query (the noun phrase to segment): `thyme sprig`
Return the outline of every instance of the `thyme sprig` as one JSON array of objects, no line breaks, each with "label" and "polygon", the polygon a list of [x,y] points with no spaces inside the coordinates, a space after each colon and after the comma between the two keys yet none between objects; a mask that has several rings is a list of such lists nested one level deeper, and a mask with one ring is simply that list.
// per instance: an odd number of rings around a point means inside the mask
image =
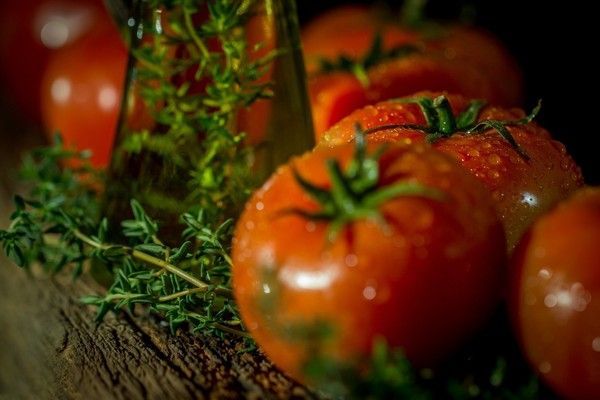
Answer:
[{"label": "thyme sprig", "polygon": [[[177,185],[185,188],[180,204],[201,206],[210,217],[218,219],[226,215],[236,215],[257,182],[249,167],[252,163],[252,150],[246,142],[246,134],[236,119],[238,111],[260,100],[272,97],[273,82],[266,78],[274,60],[279,54],[278,49],[264,50],[265,43],[249,43],[245,25],[249,19],[255,17],[257,1],[214,0],[206,1],[172,0],[168,2],[153,0],[143,7],[162,11],[141,17],[142,25],[134,27],[134,37],[141,28],[142,38],[133,50],[139,96],[156,124],[147,130],[124,124],[122,141],[116,152],[126,154],[126,158],[142,154],[178,173]],[[160,210],[165,203],[161,192],[172,194],[172,188],[156,188],[151,192],[142,187],[139,199],[141,203]],[[123,165],[116,164],[113,170],[126,169]],[[173,54],[186,54],[180,58]]]},{"label": "thyme sprig", "polygon": [[[87,162],[88,154],[64,150],[61,140],[57,140],[52,147],[37,150],[25,161],[22,177],[32,185],[28,198],[16,196],[14,201],[16,210],[11,216],[11,224],[7,230],[0,230],[0,240],[7,255],[20,266],[27,268],[36,262],[48,272],[56,273],[68,266],[73,266],[75,275],[79,275],[89,262],[100,261],[110,272],[111,285],[104,294],[87,296],[82,299],[84,303],[96,306],[98,310],[97,320],[101,321],[108,312],[126,310],[133,312],[136,305],[142,304],[166,320],[173,331],[186,322],[193,330],[221,336],[225,333],[246,337],[231,291],[231,261],[229,254],[233,222],[229,220],[217,226],[206,221],[204,212],[184,213],[181,217],[185,230],[179,246],[170,248],[161,241],[158,223],[151,218],[136,200],[131,201],[133,219],[122,221],[122,233],[130,243],[125,245],[108,241],[108,220],[99,218],[99,194],[96,188],[100,187],[102,177],[96,175]],[[75,169],[62,167],[67,161],[81,166]]]}]

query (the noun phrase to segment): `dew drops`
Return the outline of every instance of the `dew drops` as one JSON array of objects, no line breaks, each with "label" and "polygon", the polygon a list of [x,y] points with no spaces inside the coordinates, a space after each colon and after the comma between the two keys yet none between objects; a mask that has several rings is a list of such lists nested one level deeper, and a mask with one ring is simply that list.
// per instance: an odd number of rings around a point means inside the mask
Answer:
[{"label": "dew drops", "polygon": [[538,367],[538,368],[541,373],[546,374],[550,372],[552,368],[550,363],[545,361],[541,363],[540,363]]},{"label": "dew drops", "polygon": [[365,108],[365,112],[369,114],[372,117],[378,116],[379,112],[376,107],[372,106],[368,106],[366,107]]},{"label": "dew drops", "polygon": [[501,162],[502,161],[500,157],[496,154],[490,154],[492,155],[488,156],[488,162],[493,165],[499,165]]},{"label": "dew drops", "polygon": [[256,208],[258,211],[262,211],[264,208],[264,203],[260,201],[256,203]]},{"label": "dew drops", "polygon": [[312,222],[307,222],[305,226],[306,231],[310,233],[314,232],[316,229],[316,225],[315,223],[311,221]]},{"label": "dew drops", "polygon": [[62,18],[57,18],[49,22],[42,27],[40,34],[40,39],[45,46],[51,49],[55,49],[59,48],[63,46],[68,42],[70,34],[69,30],[68,21],[66,21]]},{"label": "dew drops", "polygon": [[533,194],[529,192],[524,192],[522,195],[521,199],[521,203],[522,203],[531,207],[534,207],[538,205],[538,201],[537,197]]},{"label": "dew drops", "polygon": [[592,349],[596,352],[600,352],[600,337],[597,337],[593,339],[592,344]]},{"label": "dew drops", "polygon": [[500,202],[498,201],[502,201],[505,197],[505,195],[503,192],[499,191],[494,191],[492,194],[494,200]]},{"label": "dew drops", "polygon": [[51,95],[54,101],[60,104],[66,103],[69,99],[71,95],[72,88],[70,80],[66,78],[61,77],[52,82],[51,87]]},{"label": "dew drops", "polygon": [[552,275],[552,273],[549,269],[543,268],[538,272],[538,276],[543,279],[550,279]]},{"label": "dew drops", "polygon": [[252,221],[247,221],[245,225],[245,228],[250,231],[254,230],[255,226],[254,222]]},{"label": "dew drops", "polygon": [[268,294],[272,293],[271,292],[271,289],[269,285],[265,283],[264,285],[263,283],[263,293]]},{"label": "dew drops", "polygon": [[366,286],[363,290],[363,297],[368,300],[372,300],[376,297],[377,293],[376,289],[374,287],[370,286]]},{"label": "dew drops", "polygon": [[97,99],[98,104],[102,110],[108,112],[118,106],[119,100],[119,95],[114,87],[106,85],[99,91]]},{"label": "dew drops", "polygon": [[555,307],[557,305],[558,301],[557,296],[553,294],[548,294],[544,299],[544,303],[546,307],[551,308]]},{"label": "dew drops", "polygon": [[358,257],[354,254],[348,254],[345,258],[345,264],[349,267],[353,267],[357,266],[358,262]]},{"label": "dew drops", "polygon": [[475,158],[480,156],[480,152],[478,150],[474,149],[470,149],[467,153],[469,156]]}]

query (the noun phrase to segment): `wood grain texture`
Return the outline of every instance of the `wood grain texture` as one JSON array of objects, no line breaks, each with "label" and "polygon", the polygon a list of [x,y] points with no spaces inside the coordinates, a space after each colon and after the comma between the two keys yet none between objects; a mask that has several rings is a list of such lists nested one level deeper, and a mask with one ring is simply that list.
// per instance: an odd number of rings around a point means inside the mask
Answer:
[{"label": "wood grain texture", "polygon": [[172,335],[153,321],[139,316],[135,318],[124,314],[118,317],[110,316],[100,326],[94,323],[94,311],[78,302],[80,296],[102,290],[94,282],[85,278],[73,283],[69,276],[49,277],[34,272],[31,277],[2,258],[0,262],[0,327],[0,395],[6,398],[77,399],[163,399],[312,398],[311,393],[288,379],[259,354],[238,353],[236,343],[187,333]]},{"label": "wood grain texture", "polygon": [[[84,277],[74,283],[68,274],[53,277],[34,271],[30,274],[18,268],[5,258],[0,257],[0,400],[27,399],[76,399],[93,400],[128,399],[240,399],[314,398],[312,393],[287,378],[260,354],[239,353],[235,342],[226,342],[185,332],[173,336],[156,321],[140,316],[134,317],[124,314],[117,316],[109,315],[103,324],[94,324],[95,310],[78,302],[81,296],[101,292],[102,288],[89,278]],[[0,140],[6,149],[0,156],[0,226],[5,227],[11,207],[10,198],[17,183],[15,170],[22,150],[42,142],[40,135],[20,135],[7,129],[0,122]]]}]

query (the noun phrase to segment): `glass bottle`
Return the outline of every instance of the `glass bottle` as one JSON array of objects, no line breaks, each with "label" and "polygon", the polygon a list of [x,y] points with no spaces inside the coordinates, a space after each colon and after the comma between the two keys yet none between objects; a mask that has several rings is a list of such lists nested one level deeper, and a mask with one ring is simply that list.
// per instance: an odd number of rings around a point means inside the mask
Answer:
[{"label": "glass bottle", "polygon": [[131,218],[130,198],[138,200],[149,215],[158,220],[162,235],[176,243],[182,229],[178,216],[183,212],[203,209],[210,221],[218,222],[238,214],[252,189],[265,180],[272,171],[291,156],[313,148],[314,139],[306,89],[294,0],[107,0],[107,5],[117,21],[127,32],[131,50],[123,105],[105,193],[105,212],[116,231],[116,221]]}]

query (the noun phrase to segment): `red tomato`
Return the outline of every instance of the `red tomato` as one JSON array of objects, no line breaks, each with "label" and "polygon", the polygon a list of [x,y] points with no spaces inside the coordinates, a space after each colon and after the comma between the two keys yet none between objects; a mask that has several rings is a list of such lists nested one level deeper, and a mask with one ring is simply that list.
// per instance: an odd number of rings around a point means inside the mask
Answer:
[{"label": "red tomato", "polygon": [[[537,216],[548,210],[583,184],[582,173],[562,144],[552,139],[547,130],[533,122],[526,125],[507,127],[518,144],[528,155],[529,159],[520,156],[516,149],[493,129],[488,129],[480,134],[467,135],[462,130],[434,141],[433,147],[451,155],[476,176],[492,193],[498,213],[505,226],[509,250],[513,249],[520,237]],[[425,142],[428,136],[421,130],[398,128],[404,125],[427,125],[424,114],[417,104],[400,102],[392,100],[357,110],[335,125],[322,136],[320,146],[333,146],[354,140],[354,124],[359,123],[366,130],[378,130],[368,135],[371,142]],[[525,113],[520,110],[512,110],[486,105],[477,115],[476,122],[491,120],[515,121],[524,117]],[[467,108],[471,101],[461,96],[446,95],[455,117]],[[418,95],[433,99],[439,94],[423,93]]]},{"label": "red tomato", "polygon": [[108,18],[104,12],[101,0],[0,0],[0,61],[0,81],[20,110],[27,117],[39,120],[41,115],[39,96],[39,90],[44,69],[52,52],[70,44],[90,30],[97,21]]},{"label": "red tomato", "polygon": [[93,151],[92,163],[100,168],[106,166],[109,160],[121,104],[127,58],[127,52],[115,27],[109,25],[93,32],[73,45],[59,51],[52,57],[44,74],[42,88],[42,108],[45,127],[50,135],[59,130],[63,136],[66,145],[73,146],[81,150],[88,149]]},{"label": "red tomato", "polygon": [[[358,107],[390,98],[404,96],[423,90],[446,91],[463,94],[469,97],[483,98],[502,105],[515,105],[521,101],[522,79],[516,63],[500,43],[485,32],[465,26],[446,26],[431,30],[415,30],[390,21],[367,8],[344,6],[320,16],[303,30],[302,37],[307,70],[310,76],[309,88],[315,131],[318,137],[329,127]],[[334,61],[343,55],[353,60],[362,60],[369,52],[377,34],[381,35],[383,52],[388,51],[399,46],[410,45],[419,51],[393,59],[385,59],[368,68],[366,72],[368,83],[360,82],[354,74],[348,71],[324,72],[320,70],[320,60]]]},{"label": "red tomato", "polygon": [[516,329],[524,351],[532,366],[547,383],[566,399],[600,399],[600,254],[598,250],[600,243],[600,188],[589,188],[582,190],[536,222],[520,244],[513,259],[511,283],[511,310]]},{"label": "red tomato", "polygon": [[[496,302],[505,262],[504,236],[486,191],[449,157],[421,146],[411,147],[392,145],[386,148],[379,161],[370,160],[364,178],[349,182],[352,202],[335,202],[324,208],[296,180],[294,171],[317,187],[318,197],[327,197],[332,189],[332,160],[339,161],[341,168],[349,168],[354,148],[349,144],[330,149],[321,148],[294,159],[276,172],[248,203],[237,224],[233,246],[233,286],[245,325],[267,355],[285,371],[302,381],[304,364],[317,348],[332,360],[347,362],[369,355],[375,337],[383,337],[392,346],[401,347],[416,365],[431,365],[446,356],[483,322]],[[375,193],[382,194],[406,182],[436,191],[441,197],[436,199],[417,194],[391,196],[379,202],[365,200]],[[332,335],[322,339],[314,335],[319,326],[328,328]],[[337,213],[356,213],[340,225]],[[338,235],[332,237],[330,231],[340,227]]]}]

